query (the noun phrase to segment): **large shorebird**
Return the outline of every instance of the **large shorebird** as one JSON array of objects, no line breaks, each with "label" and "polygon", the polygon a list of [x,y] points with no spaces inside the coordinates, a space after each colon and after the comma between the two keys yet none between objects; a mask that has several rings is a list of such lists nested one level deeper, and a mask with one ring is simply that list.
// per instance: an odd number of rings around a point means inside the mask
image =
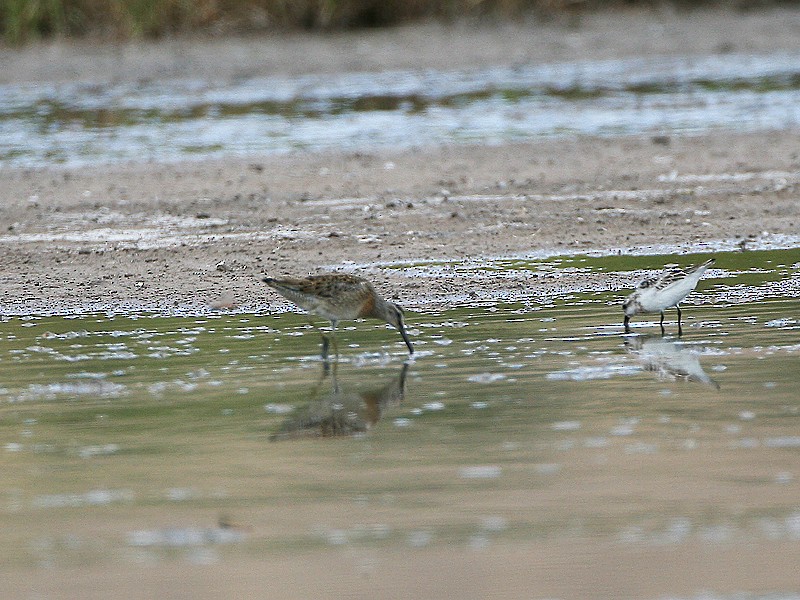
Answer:
[{"label": "large shorebird", "polygon": [[623,302],[624,320],[624,326],[627,334],[630,330],[629,323],[630,317],[643,312],[661,312],[660,326],[664,335],[664,310],[673,306],[677,308],[678,320],[678,333],[682,335],[681,319],[682,315],[679,304],[690,292],[694,290],[705,271],[716,261],[712,258],[699,265],[683,269],[670,269],[658,276],[646,280],[639,284],[636,290]]},{"label": "large shorebird", "polygon": [[[382,298],[368,281],[355,275],[334,273],[311,276],[304,278],[280,278],[264,277],[263,281],[283,296],[307,312],[330,320],[334,336],[339,321],[360,318],[374,318],[384,321],[398,329],[411,355],[414,351],[405,329],[403,311],[400,306]],[[327,353],[327,338],[324,339],[323,354]]]}]

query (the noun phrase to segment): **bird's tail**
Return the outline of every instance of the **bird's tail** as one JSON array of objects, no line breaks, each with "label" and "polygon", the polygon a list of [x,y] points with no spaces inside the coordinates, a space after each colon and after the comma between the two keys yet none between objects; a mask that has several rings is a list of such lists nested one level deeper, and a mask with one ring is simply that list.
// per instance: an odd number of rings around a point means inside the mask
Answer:
[{"label": "bird's tail", "polygon": [[271,287],[277,289],[291,289],[299,287],[301,280],[289,278],[278,279],[272,277],[266,276],[262,278],[262,281]]},{"label": "bird's tail", "polygon": [[696,266],[689,271],[693,273],[696,272],[702,272],[715,263],[715,258],[711,258]]}]

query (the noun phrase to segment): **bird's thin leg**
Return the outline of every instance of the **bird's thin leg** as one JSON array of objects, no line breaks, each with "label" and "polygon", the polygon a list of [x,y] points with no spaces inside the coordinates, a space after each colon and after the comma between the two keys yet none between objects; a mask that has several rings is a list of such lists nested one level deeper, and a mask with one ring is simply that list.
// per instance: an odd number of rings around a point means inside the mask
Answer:
[{"label": "bird's thin leg", "polygon": [[330,342],[329,337],[323,330],[315,325],[312,318],[310,314],[307,315],[309,324],[320,333],[322,340],[321,353],[321,357],[324,362],[327,362],[329,354],[329,346]]},{"label": "bird's thin leg", "polygon": [[624,326],[625,332],[626,334],[630,333],[630,328],[629,324],[630,318],[627,314],[624,317]]},{"label": "bird's thin leg", "polygon": [[660,327],[662,335],[662,336],[665,335],[664,320],[664,314],[663,310],[660,314]]},{"label": "bird's thin leg", "polygon": [[680,307],[677,304],[676,306],[678,317],[678,333],[679,337],[682,336],[682,322],[681,324],[682,319],[682,315]]}]

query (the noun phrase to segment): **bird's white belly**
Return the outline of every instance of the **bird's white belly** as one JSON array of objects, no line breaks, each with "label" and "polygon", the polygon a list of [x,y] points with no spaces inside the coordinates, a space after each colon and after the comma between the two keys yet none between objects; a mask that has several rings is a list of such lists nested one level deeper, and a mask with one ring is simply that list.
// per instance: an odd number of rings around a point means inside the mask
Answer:
[{"label": "bird's white belly", "polygon": [[334,307],[328,301],[312,297],[306,299],[302,307],[311,313],[332,321],[351,320],[357,318],[360,307],[355,307],[351,309],[346,307],[338,306]]},{"label": "bird's white belly", "polygon": [[644,311],[653,312],[659,312],[676,305],[681,301],[692,291],[693,287],[692,282],[681,281],[660,290],[656,289],[647,290],[640,298],[640,303]]}]

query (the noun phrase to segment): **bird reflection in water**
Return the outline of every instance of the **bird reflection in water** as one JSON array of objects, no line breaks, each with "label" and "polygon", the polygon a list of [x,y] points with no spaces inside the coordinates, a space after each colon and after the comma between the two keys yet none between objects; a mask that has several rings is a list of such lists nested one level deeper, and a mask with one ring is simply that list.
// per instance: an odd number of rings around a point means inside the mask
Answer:
[{"label": "bird reflection in water", "polygon": [[[338,362],[333,362],[332,366],[324,360],[322,375],[313,392],[309,404],[285,420],[277,432],[270,436],[270,440],[274,441],[315,437],[337,437],[354,436],[365,433],[378,423],[387,407],[401,403],[404,397],[406,388],[406,379],[409,363],[404,363],[398,375],[379,387],[374,386],[364,389],[356,385],[340,384],[338,376]],[[331,379],[329,385],[325,385],[327,379]]]},{"label": "bird reflection in water", "polygon": [[627,350],[641,362],[645,370],[655,372],[660,380],[680,380],[698,382],[720,388],[720,384],[707,375],[699,361],[698,354],[679,342],[674,341],[667,337],[642,335],[625,335],[623,339]]}]

